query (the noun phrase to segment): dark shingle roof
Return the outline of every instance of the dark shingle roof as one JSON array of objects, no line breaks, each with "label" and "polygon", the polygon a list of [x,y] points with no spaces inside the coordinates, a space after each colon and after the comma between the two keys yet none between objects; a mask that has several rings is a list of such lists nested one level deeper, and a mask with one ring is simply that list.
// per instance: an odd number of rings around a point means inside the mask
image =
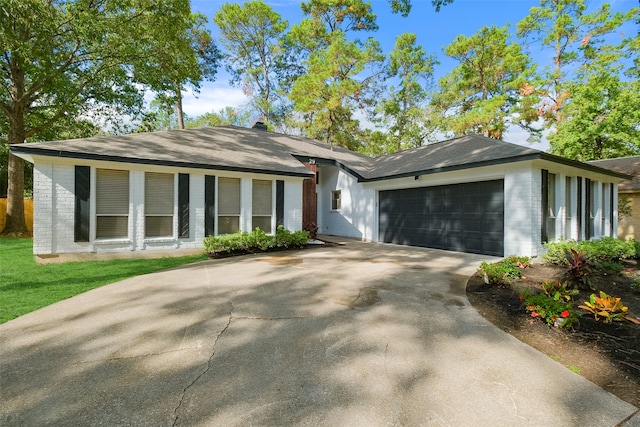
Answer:
[{"label": "dark shingle roof", "polygon": [[357,167],[367,168],[369,158],[338,147],[332,148],[328,145],[310,139],[233,126],[221,126],[177,131],[166,131],[90,138],[15,145],[11,146],[12,152],[38,155],[68,157],[95,160],[192,167],[207,169],[235,170],[249,172],[270,172],[290,176],[307,176],[311,173],[294,156],[295,154],[333,159],[346,162]]},{"label": "dark shingle roof", "polygon": [[632,176],[632,179],[623,181],[619,183],[619,191],[636,191],[640,190],[640,156],[632,156],[630,157],[617,158],[593,161],[587,162],[590,164],[617,172],[627,174]]},{"label": "dark shingle roof", "polygon": [[418,175],[526,160],[543,159],[588,169],[615,176],[626,177],[621,174],[604,170],[594,166],[550,155],[541,151],[477,135],[470,135],[383,156],[375,159],[338,147],[332,147],[319,141],[261,130],[229,126],[220,126],[188,130],[156,132],[48,142],[11,145],[11,151],[16,154],[51,156],[145,164],[263,173],[291,176],[309,176],[311,172],[300,163],[314,158],[317,162],[334,163],[350,172],[361,181],[370,181]]},{"label": "dark shingle roof", "polygon": [[509,162],[527,156],[536,156],[542,153],[541,151],[477,135],[468,135],[453,139],[426,145],[420,147],[391,154],[376,158],[374,164],[373,179],[379,179],[396,176],[407,176],[425,173],[430,173],[467,168],[471,165],[477,166]]}]

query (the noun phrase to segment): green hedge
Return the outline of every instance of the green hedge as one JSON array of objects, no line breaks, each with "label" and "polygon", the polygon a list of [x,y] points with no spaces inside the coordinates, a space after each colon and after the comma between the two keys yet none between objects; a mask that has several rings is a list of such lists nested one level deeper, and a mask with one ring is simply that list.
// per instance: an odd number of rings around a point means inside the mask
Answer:
[{"label": "green hedge", "polygon": [[258,228],[251,232],[240,232],[217,236],[209,236],[204,239],[204,249],[209,255],[240,253],[262,252],[274,249],[301,248],[305,246],[309,240],[309,233],[305,231],[290,232],[280,225],[276,231],[275,235],[267,235],[265,232]]},{"label": "green hedge", "polygon": [[547,251],[543,256],[544,263],[559,265],[566,265],[567,263],[565,252],[573,249],[584,254],[589,262],[596,264],[604,262],[617,262],[624,259],[634,258],[640,256],[640,243],[633,240],[629,240],[625,241],[610,237],[605,237],[598,240],[581,241],[577,242],[572,240],[544,243]]}]

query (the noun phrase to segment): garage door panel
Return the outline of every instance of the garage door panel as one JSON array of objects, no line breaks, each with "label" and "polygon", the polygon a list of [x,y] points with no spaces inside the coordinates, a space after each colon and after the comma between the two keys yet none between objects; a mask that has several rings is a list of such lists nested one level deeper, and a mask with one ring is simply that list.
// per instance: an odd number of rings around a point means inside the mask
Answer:
[{"label": "garage door panel", "polygon": [[433,231],[441,230],[445,229],[446,225],[446,224],[445,220],[441,219],[429,219],[428,222],[428,230],[435,230]]},{"label": "garage door panel", "polygon": [[503,256],[504,236],[504,180],[491,181],[397,190],[383,191],[379,192],[379,240],[386,242],[501,256]]}]

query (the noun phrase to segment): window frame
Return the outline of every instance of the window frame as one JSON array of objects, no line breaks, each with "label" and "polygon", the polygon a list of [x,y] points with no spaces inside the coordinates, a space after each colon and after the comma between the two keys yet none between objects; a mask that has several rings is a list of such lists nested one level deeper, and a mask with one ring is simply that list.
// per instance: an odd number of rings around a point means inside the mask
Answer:
[{"label": "window frame", "polygon": [[[144,239],[149,240],[158,239],[175,238],[176,230],[176,173],[154,172],[144,171]],[[149,235],[150,225],[150,220],[163,219],[168,219],[168,224],[158,224],[161,230],[168,226],[171,229],[166,234],[160,233]],[[166,197],[160,198],[156,189],[149,191],[149,185],[154,176],[163,180],[158,183],[162,186],[164,191],[170,190],[171,195]],[[157,212],[165,208],[167,212]],[[153,209],[153,213],[148,211]]]},{"label": "window frame", "polygon": [[[216,200],[217,200],[216,221],[216,235],[231,234],[242,230],[242,178],[224,177],[217,177]],[[226,195],[224,192],[225,183],[229,183],[232,181],[237,184],[238,193],[237,198],[237,214],[234,212],[226,212],[226,208],[228,204],[226,200],[222,200]],[[227,218],[237,218],[237,229],[234,231],[227,231],[221,232],[221,227],[224,227]]]},{"label": "window frame", "polygon": [[[131,174],[130,170],[105,168],[95,168],[95,212],[94,216],[95,220],[95,240],[100,241],[130,239],[131,201]],[[106,205],[101,201],[110,194],[104,194],[104,190],[101,186],[107,178],[108,174],[114,175],[115,174],[126,174],[126,185],[122,185],[120,191],[112,192],[121,195],[126,193],[126,215],[124,212],[124,199],[118,202],[123,204],[122,208],[123,212],[118,212],[116,208],[112,213],[107,210],[114,207],[114,203],[107,202]],[[126,229],[125,233],[118,235],[101,235],[101,230],[100,223],[102,218],[125,218],[116,225],[122,226],[122,222],[126,223]]]},{"label": "window frame", "polygon": [[[252,230],[253,230],[260,225],[256,223],[256,218],[264,219],[268,217],[269,228],[259,227],[267,234],[273,234],[274,202],[274,186],[272,180],[256,179],[252,179],[252,213],[251,211],[252,219]],[[260,202],[261,199],[267,200],[268,199],[269,208],[264,210],[260,209],[261,213],[256,213],[256,202]],[[268,198],[267,193],[258,195],[260,199],[256,199],[258,193],[256,189],[265,184],[268,183]],[[259,185],[255,186],[257,182]]]},{"label": "window frame", "polygon": [[332,190],[331,193],[331,211],[340,211],[341,209],[342,196],[341,195],[341,190]]}]

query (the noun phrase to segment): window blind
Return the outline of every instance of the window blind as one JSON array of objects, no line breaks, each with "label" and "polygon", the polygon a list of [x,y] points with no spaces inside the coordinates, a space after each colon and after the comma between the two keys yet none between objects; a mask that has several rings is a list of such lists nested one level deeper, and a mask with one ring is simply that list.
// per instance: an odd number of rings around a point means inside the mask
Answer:
[{"label": "window blind", "polygon": [[260,215],[271,216],[272,212],[272,182],[264,180],[253,180],[252,205],[252,209],[253,215]]},{"label": "window blind", "polygon": [[173,216],[174,208],[174,174],[154,173],[147,172],[145,175],[145,215],[169,215]]},{"label": "window blind", "polygon": [[123,170],[96,169],[96,213],[99,215],[128,215],[129,209],[129,171]]},{"label": "window blind", "polygon": [[240,179],[236,178],[218,178],[218,199],[219,203],[218,212],[219,216],[231,215],[233,216],[240,215]]}]

